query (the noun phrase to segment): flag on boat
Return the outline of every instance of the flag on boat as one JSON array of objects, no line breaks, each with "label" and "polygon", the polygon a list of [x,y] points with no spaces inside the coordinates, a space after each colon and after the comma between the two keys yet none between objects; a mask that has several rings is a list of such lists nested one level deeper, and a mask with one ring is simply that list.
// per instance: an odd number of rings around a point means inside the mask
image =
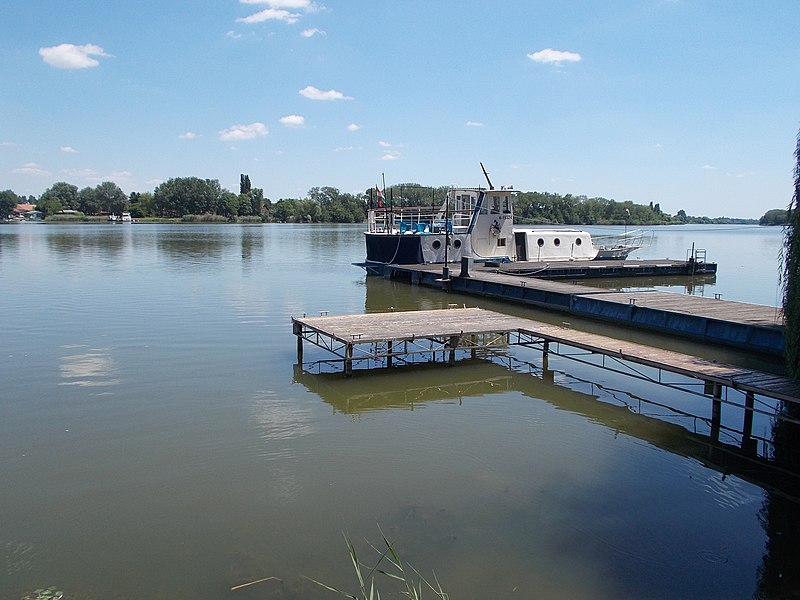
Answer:
[{"label": "flag on boat", "polygon": [[376,193],[378,198],[380,199],[384,199],[384,196],[382,191],[376,184]]}]

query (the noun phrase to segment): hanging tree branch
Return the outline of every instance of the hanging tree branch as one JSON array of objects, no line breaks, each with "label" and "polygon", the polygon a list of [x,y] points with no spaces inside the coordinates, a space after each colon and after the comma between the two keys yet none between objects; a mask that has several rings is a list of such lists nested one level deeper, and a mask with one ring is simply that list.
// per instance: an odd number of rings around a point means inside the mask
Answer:
[{"label": "hanging tree branch", "polygon": [[794,193],[788,208],[788,219],[784,234],[785,242],[781,255],[782,270],[781,277],[781,282],[783,286],[783,306],[785,326],[786,364],[788,374],[796,379],[800,379],[800,203],[800,133],[799,131],[795,153],[796,164],[794,170]]}]

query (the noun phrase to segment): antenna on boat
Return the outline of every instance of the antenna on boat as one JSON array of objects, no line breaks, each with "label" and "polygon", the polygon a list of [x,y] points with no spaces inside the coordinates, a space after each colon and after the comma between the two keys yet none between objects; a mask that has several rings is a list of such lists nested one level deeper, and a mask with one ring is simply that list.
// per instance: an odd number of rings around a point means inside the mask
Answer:
[{"label": "antenna on boat", "polygon": [[478,163],[480,164],[483,174],[487,181],[490,190],[493,190],[494,188],[487,172],[482,162]]}]

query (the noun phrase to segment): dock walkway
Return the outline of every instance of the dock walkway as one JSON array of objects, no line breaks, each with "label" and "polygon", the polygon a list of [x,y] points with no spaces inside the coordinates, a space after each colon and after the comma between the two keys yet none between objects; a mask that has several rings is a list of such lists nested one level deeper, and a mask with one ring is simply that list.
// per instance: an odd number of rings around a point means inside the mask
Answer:
[{"label": "dock walkway", "polygon": [[580,316],[631,325],[665,333],[772,355],[782,355],[784,351],[784,332],[782,311],[778,308],[705,297],[684,295],[653,290],[622,292],[564,282],[504,273],[492,268],[471,266],[469,273],[455,269],[444,282],[441,265],[392,265],[385,268],[385,277],[404,279],[416,284],[457,292],[553,309]]},{"label": "dock walkway", "polygon": [[297,317],[291,318],[298,345],[298,362],[302,364],[304,339],[331,352],[343,362],[345,375],[352,375],[352,362],[361,360],[384,361],[391,367],[392,360],[400,362],[419,354],[445,353],[450,364],[455,361],[456,350],[470,351],[471,355],[480,350],[489,350],[500,341],[513,345],[541,347],[544,353],[556,351],[553,345],[561,345],[621,361],[637,364],[703,381],[715,395],[725,387],[788,402],[800,403],[800,385],[788,378],[716,362],[684,354],[477,308],[454,308],[456,309],[412,311],[339,316]]}]

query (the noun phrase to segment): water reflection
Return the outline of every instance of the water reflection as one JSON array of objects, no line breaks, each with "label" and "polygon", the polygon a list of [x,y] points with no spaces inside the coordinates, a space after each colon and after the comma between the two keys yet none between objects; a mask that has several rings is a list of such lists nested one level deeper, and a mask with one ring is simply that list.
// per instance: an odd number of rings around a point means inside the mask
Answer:
[{"label": "water reflection", "polygon": [[[800,498],[784,494],[777,490],[771,490],[766,496],[759,517],[767,537],[767,541],[762,564],[759,570],[757,598],[796,598],[800,587],[800,571],[796,568],[800,561]],[[776,420],[773,431],[774,461],[788,473],[794,474],[800,472],[800,425],[784,420]],[[787,415],[795,419],[800,419],[800,405],[788,405],[784,410]]]},{"label": "water reflection", "polygon": [[[773,451],[765,456],[755,455],[752,445],[720,442],[710,435],[691,431],[684,426],[637,413],[632,407],[636,402],[619,405],[619,390],[610,391],[593,384],[591,394],[574,390],[568,376],[545,369],[538,373],[524,373],[490,362],[479,360],[451,368],[435,365],[395,368],[390,371],[360,372],[356,378],[344,379],[341,373],[310,374],[295,366],[294,381],[302,384],[332,407],[334,413],[342,413],[354,419],[374,411],[393,410],[422,410],[433,403],[461,405],[481,396],[517,391],[529,398],[544,401],[560,410],[580,415],[621,435],[633,436],[656,448],[690,459],[710,470],[693,471],[689,476],[723,511],[751,506],[758,498],[749,484],[755,484],[765,491],[760,517],[767,539],[762,565],[758,569],[758,598],[790,598],[800,587],[800,572],[795,568],[800,557],[800,436],[800,426],[786,421],[776,421],[772,443]],[[417,536],[439,548],[446,548],[463,526],[462,518],[435,507],[409,505],[387,523],[389,530]],[[607,550],[621,559],[634,548],[640,548],[636,556],[626,556],[634,562],[650,561],[649,567],[678,567],[689,570],[697,568],[698,563],[723,564],[732,560],[732,548],[710,547],[697,550],[695,556],[666,556],[661,546],[643,550],[639,539],[626,540],[625,528],[615,528],[615,538],[606,541]],[[574,534],[591,539],[603,534],[584,530]],[[707,420],[706,415],[695,415],[694,419]],[[800,413],[796,406],[789,413]]]},{"label": "water reflection", "polygon": [[[84,350],[79,353],[66,355],[61,357],[60,372],[63,380],[59,385],[69,385],[85,387],[105,387],[119,384],[121,380],[117,377],[118,369],[111,355],[110,348],[92,348]],[[78,346],[65,346],[64,349],[77,350],[86,347]]]},{"label": "water reflection", "polygon": [[716,274],[704,274],[692,276],[667,276],[645,277],[609,278],[594,278],[582,279],[573,281],[576,285],[603,289],[611,291],[626,292],[657,290],[696,296],[701,296],[713,295],[713,290],[716,283]]},{"label": "water reflection", "polygon": [[258,254],[263,254],[264,242],[263,228],[250,226],[242,229],[241,236],[241,250],[242,264],[249,268],[252,265],[254,257]]},{"label": "water reflection", "polygon": [[183,232],[168,232],[157,237],[157,249],[162,258],[161,263],[169,268],[198,267],[218,264],[222,262],[224,249],[232,243],[232,239],[226,236],[224,232],[204,230],[199,231]]},{"label": "water reflection", "polygon": [[48,246],[53,256],[57,259],[67,261],[73,264],[84,261],[84,266],[99,262],[107,264],[117,262],[120,256],[130,252],[132,247],[132,237],[130,227],[107,225],[53,226],[47,225],[48,230],[46,238]]}]

